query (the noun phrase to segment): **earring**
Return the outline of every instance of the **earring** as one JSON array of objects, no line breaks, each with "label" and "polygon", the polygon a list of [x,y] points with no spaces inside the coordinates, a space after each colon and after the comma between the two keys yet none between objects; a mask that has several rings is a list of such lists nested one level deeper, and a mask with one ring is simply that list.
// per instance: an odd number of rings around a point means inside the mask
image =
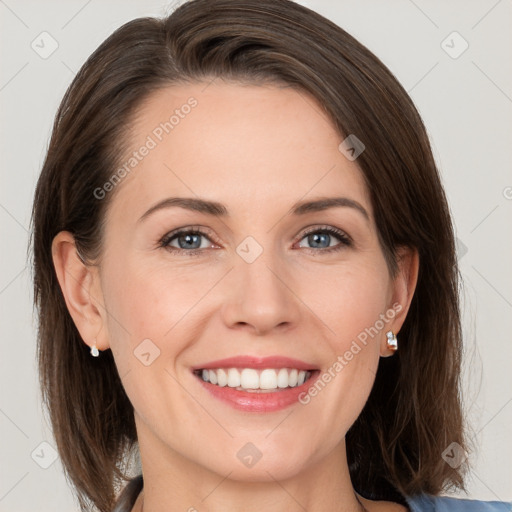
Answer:
[{"label": "earring", "polygon": [[389,330],[386,334],[387,338],[387,348],[395,352],[398,348],[397,338],[394,332]]},{"label": "earring", "polygon": [[98,357],[99,355],[99,351],[95,343],[90,349],[90,352],[93,357]]}]

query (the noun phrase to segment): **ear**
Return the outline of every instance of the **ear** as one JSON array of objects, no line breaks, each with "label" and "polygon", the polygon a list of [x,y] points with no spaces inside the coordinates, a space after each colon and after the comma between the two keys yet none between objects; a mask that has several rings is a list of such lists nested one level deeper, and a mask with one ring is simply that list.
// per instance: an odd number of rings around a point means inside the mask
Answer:
[{"label": "ear", "polygon": [[78,254],[74,237],[70,232],[62,231],[55,236],[52,243],[52,257],[58,281],[60,286],[69,312],[84,342],[90,346],[96,345],[100,351],[109,348],[106,326],[106,317],[103,296],[101,289],[98,268],[95,266],[86,264]]},{"label": "ear", "polygon": [[[386,327],[386,331],[392,330],[397,336],[405,320],[416,288],[419,268],[419,255],[416,249],[402,246],[397,250],[397,263],[398,267],[397,272],[392,284],[392,292],[389,306],[389,310],[393,310],[395,314],[392,320]],[[387,339],[384,335],[381,345],[380,352],[381,356],[386,357],[393,355],[393,351],[387,348]]]}]

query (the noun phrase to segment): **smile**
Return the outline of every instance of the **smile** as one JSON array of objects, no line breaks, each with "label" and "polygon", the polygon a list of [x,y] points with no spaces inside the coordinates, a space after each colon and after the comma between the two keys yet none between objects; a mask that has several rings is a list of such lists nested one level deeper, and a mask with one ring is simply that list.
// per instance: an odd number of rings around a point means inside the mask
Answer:
[{"label": "smile", "polygon": [[241,369],[235,368],[221,368],[217,369],[204,369],[196,371],[196,375],[200,376],[204,382],[209,382],[214,385],[221,387],[229,387],[240,391],[255,392],[273,392],[295,387],[300,386],[311,377],[312,372],[295,368],[264,369],[246,368]]},{"label": "smile", "polygon": [[296,405],[304,406],[299,401],[298,397],[309,388],[320,375],[318,366],[310,362],[282,356],[275,356],[265,357],[244,355],[213,361],[205,362],[192,368],[195,378],[207,395],[235,409],[246,412],[259,413],[269,413],[281,410]]}]

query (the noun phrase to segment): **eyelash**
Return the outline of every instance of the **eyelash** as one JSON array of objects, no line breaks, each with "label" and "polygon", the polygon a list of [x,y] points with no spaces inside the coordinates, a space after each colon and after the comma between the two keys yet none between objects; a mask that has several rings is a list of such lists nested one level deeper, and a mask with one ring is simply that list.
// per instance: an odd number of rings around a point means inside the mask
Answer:
[{"label": "eyelash", "polygon": [[[351,238],[342,231],[329,226],[319,226],[306,231],[302,233],[299,242],[304,238],[312,234],[326,234],[337,237],[340,243],[332,247],[319,249],[311,248],[303,248],[316,255],[336,252],[344,248],[353,246]],[[212,242],[211,237],[205,232],[198,227],[192,226],[190,228],[184,229],[180,228],[171,232],[166,234],[159,242],[158,247],[163,248],[174,253],[185,253],[189,256],[200,256],[206,248],[200,249],[184,249],[173,247],[169,245],[174,239],[184,235],[199,235],[204,237]]]}]

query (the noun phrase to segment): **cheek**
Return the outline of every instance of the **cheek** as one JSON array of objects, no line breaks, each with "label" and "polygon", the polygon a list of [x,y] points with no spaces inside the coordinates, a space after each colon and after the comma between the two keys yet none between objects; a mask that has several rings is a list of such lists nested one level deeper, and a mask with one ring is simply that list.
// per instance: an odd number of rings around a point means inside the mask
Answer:
[{"label": "cheek", "polygon": [[170,375],[176,375],[184,353],[201,337],[201,330],[210,312],[205,313],[204,306],[207,301],[202,301],[223,274],[222,268],[219,276],[208,268],[200,269],[195,265],[183,265],[178,268],[162,258],[134,259],[117,260],[110,265],[105,264],[105,301],[109,315],[108,327],[110,344],[117,368],[129,397],[136,408],[145,410],[146,404],[165,399],[164,390],[168,384],[172,384]]},{"label": "cheek", "polygon": [[382,324],[379,320],[386,309],[389,296],[390,279],[385,263],[376,257],[371,262],[361,258],[360,261],[334,267],[319,267],[308,276],[301,288],[301,295],[307,304],[323,323],[331,334],[332,348],[338,353],[348,349],[352,340],[359,338],[364,339],[364,334],[371,330],[372,336],[368,335],[369,339],[376,338],[375,329],[382,330]]},{"label": "cheek", "polygon": [[119,327],[123,328],[120,336],[113,336],[112,342],[117,343],[118,340],[125,340],[128,332],[133,341],[149,338],[154,339],[156,343],[171,334],[172,330],[198,300],[207,289],[207,282],[203,284],[198,272],[194,279],[186,272],[177,272],[161,265],[149,266],[126,262],[111,271],[107,285],[107,293],[105,299],[114,318],[114,323],[119,325],[115,330],[119,335]]},{"label": "cheek", "polygon": [[[193,307],[212,285],[207,282],[193,281],[187,273],[172,271],[159,265],[145,265],[127,260],[117,265],[105,266],[105,302],[108,313],[108,327],[111,349],[124,387],[135,409],[147,424],[152,424],[159,420],[153,413],[153,408],[173,410],[174,404],[186,402],[186,395],[174,382],[175,368],[181,353],[185,351],[194,338],[190,319],[193,315]],[[174,402],[169,402],[169,389],[173,390]],[[183,328],[187,328],[187,332],[184,336]]]},{"label": "cheek", "polygon": [[[357,263],[344,268],[330,269],[320,269],[313,274],[302,289],[303,296],[307,298],[312,310],[319,312],[318,317],[326,328],[322,349],[325,355],[325,365],[322,369],[321,381],[304,398],[305,403],[310,401],[312,409],[319,408],[315,414],[322,414],[334,424],[339,426],[338,432],[345,432],[359,414],[371,390],[379,362],[380,352],[380,342],[386,330],[386,322],[392,319],[392,315],[386,316],[386,307],[388,303],[390,280],[386,265],[383,261],[376,259],[370,264],[362,259]],[[321,288],[313,283],[324,283]]]}]

